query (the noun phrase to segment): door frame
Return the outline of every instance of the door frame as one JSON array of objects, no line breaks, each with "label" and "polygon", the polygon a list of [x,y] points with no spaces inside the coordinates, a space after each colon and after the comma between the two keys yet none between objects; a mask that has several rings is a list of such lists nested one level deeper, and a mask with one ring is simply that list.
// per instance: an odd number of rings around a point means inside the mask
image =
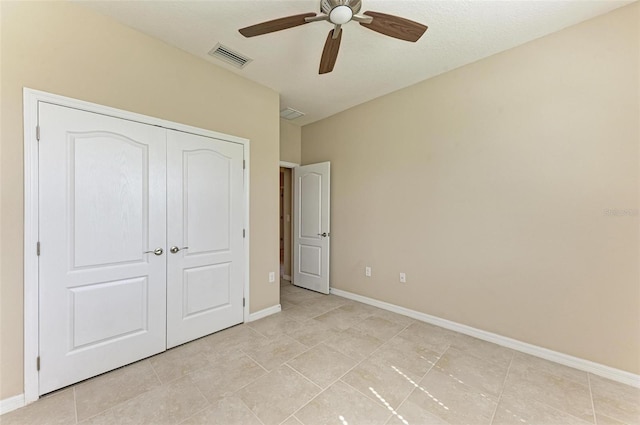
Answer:
[{"label": "door frame", "polygon": [[[293,173],[293,169],[300,166],[300,164],[291,162],[281,161],[279,163],[279,169],[282,168],[291,169],[291,175],[291,201],[292,205],[291,206],[292,219],[293,220]],[[293,283],[293,262],[294,258],[293,245],[293,221],[290,222],[291,227],[290,238],[290,253],[291,269],[292,267],[290,278],[290,282]],[[278,259],[279,257],[279,246],[278,248]]]},{"label": "door frame", "polygon": [[36,363],[39,352],[39,266],[37,252],[39,215],[38,144],[38,103],[43,102],[161,127],[239,144],[243,146],[245,166],[244,170],[244,191],[243,198],[245,203],[244,226],[246,233],[244,240],[245,275],[244,290],[245,305],[243,309],[243,321],[247,322],[249,318],[250,294],[250,222],[249,218],[250,206],[249,188],[250,176],[250,141],[247,139],[140,114],[50,93],[24,87],[23,93],[24,145],[24,308],[23,312],[24,328],[24,405],[39,400],[39,377]]}]

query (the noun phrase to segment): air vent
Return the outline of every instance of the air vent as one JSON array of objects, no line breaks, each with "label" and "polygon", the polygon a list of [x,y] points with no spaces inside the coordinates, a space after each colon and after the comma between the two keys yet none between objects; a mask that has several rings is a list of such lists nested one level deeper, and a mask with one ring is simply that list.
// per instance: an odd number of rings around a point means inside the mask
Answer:
[{"label": "air vent", "polygon": [[238,68],[242,68],[252,61],[252,59],[247,57],[224,46],[219,43],[207,54],[213,57],[217,58],[226,62]]},{"label": "air vent", "polygon": [[303,112],[294,109],[289,107],[280,111],[280,117],[284,119],[291,120],[298,118],[305,115]]}]

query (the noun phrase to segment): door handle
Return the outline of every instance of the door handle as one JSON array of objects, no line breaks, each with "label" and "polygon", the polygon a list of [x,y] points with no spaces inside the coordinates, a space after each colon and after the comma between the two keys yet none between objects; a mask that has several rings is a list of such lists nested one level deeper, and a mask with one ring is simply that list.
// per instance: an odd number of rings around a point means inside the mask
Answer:
[{"label": "door handle", "polygon": [[330,236],[330,233],[324,232],[323,233],[319,233],[318,236],[325,237]]},{"label": "door handle", "polygon": [[156,248],[156,249],[151,251],[147,251],[143,252],[144,254],[151,253],[156,254],[154,255],[159,256],[163,254],[164,250],[161,248]]},{"label": "door handle", "polygon": [[170,252],[174,254],[179,252],[181,250],[185,250],[190,248],[187,246],[180,248],[176,246],[172,246],[170,249]]}]

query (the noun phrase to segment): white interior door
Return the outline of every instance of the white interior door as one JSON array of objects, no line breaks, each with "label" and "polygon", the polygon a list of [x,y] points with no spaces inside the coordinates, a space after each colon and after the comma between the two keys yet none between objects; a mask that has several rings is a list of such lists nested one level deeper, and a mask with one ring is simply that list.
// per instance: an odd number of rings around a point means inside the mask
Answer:
[{"label": "white interior door", "polygon": [[169,130],[167,137],[168,220],[167,343],[169,348],[242,322],[243,318],[244,269],[244,250],[243,227],[244,218],[243,181],[243,146],[207,137]]},{"label": "white interior door", "polygon": [[[166,348],[166,288],[166,262],[165,143],[166,131],[162,128],[40,102],[39,107],[40,126],[39,159],[39,239],[41,244],[39,290],[39,324],[41,367],[39,378],[39,393],[43,394],[162,351]],[[156,250],[158,255],[144,252]]]},{"label": "white interior door", "polygon": [[330,162],[294,167],[294,276],[293,283],[298,286],[320,292],[329,295],[329,260],[330,238]]}]

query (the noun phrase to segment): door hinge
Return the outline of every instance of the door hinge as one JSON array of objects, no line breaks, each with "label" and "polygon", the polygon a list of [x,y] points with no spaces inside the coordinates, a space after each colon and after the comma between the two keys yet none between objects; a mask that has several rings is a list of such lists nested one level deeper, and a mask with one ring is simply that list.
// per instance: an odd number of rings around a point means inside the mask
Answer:
[{"label": "door hinge", "polygon": [[246,167],[246,163],[244,159],[243,160],[243,169],[247,168]]},{"label": "door hinge", "polygon": [[246,236],[246,231],[247,230],[243,229],[243,238],[247,237]]},{"label": "door hinge", "polygon": [[38,356],[36,362],[37,371],[40,371],[40,356]]},{"label": "door hinge", "polygon": [[36,250],[37,256],[40,256],[41,250],[41,245],[39,241],[37,242],[37,246]]},{"label": "door hinge", "polygon": [[37,141],[40,141],[40,127],[38,124],[36,127],[36,137]]},{"label": "door hinge", "polygon": [[245,302],[246,302],[245,298],[243,298],[243,307],[245,307]]}]

